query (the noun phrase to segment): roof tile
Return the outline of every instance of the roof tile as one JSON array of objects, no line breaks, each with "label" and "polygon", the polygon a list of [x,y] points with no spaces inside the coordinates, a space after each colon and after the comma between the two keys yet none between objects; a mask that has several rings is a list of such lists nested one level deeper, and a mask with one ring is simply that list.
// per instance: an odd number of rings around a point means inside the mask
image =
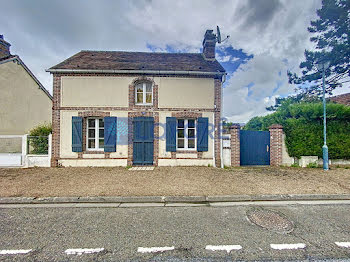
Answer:
[{"label": "roof tile", "polygon": [[201,53],[158,53],[136,52],[110,51],[81,51],[62,62],[50,68],[51,69],[80,69],[87,70],[91,69],[98,70],[140,70],[163,71],[189,71],[212,72],[226,72],[217,60],[211,61],[205,59]]}]

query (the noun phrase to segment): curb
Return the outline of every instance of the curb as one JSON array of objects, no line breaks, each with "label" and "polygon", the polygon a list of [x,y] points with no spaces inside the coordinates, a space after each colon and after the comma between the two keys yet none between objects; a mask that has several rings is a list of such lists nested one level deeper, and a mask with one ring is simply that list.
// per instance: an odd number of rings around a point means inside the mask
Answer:
[{"label": "curb", "polygon": [[152,203],[156,206],[188,206],[192,203],[192,206],[199,206],[208,205],[212,203],[223,203],[228,202],[232,203],[247,202],[290,201],[311,201],[334,200],[350,200],[350,194],[340,194],[324,195],[320,194],[316,195],[310,194],[287,194],[285,195],[237,195],[215,196],[140,196],[124,197],[120,196],[112,197],[95,197],[97,196],[89,197],[46,197],[42,198],[30,197],[0,197],[0,204],[78,204],[89,203],[96,204],[100,203],[113,204],[119,204],[123,206],[132,206],[138,203],[147,205]]}]

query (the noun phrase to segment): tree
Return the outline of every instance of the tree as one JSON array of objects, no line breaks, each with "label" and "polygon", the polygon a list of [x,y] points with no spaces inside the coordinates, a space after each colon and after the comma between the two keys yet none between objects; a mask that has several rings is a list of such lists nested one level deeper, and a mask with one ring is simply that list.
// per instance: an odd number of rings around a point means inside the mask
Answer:
[{"label": "tree", "polygon": [[315,66],[320,60],[326,60],[330,62],[330,67],[325,71],[326,81],[326,92],[332,95],[332,90],[337,87],[350,82],[350,48],[349,44],[350,16],[350,0],[322,0],[322,8],[317,10],[318,19],[311,21],[311,26],[307,29],[313,36],[309,39],[316,44],[316,51],[305,50],[305,61],[301,62],[299,67],[303,70],[301,76],[288,71],[289,83],[300,85],[307,82],[311,83],[311,87],[297,86],[301,94],[316,96],[320,95],[322,90],[322,72],[318,71]]}]

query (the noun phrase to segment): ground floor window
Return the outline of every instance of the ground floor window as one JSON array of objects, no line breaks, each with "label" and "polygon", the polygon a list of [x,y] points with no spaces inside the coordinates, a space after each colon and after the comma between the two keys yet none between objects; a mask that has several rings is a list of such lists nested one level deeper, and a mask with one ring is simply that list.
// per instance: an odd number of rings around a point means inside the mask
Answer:
[{"label": "ground floor window", "polygon": [[87,121],[87,137],[86,135],[87,141],[87,150],[96,151],[103,150],[104,146],[104,119],[102,118],[88,118]]},{"label": "ground floor window", "polygon": [[177,149],[195,150],[196,148],[196,120],[194,119],[177,119]]}]

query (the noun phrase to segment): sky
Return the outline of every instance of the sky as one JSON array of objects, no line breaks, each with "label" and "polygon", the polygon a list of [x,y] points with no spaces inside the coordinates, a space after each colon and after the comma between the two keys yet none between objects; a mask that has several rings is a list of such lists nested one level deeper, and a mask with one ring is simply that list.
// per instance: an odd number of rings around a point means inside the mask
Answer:
[{"label": "sky", "polygon": [[[161,52],[201,52],[203,36],[207,29],[216,29],[216,25],[220,26],[222,36],[230,35],[229,39],[216,46],[216,57],[228,72],[223,93],[223,115],[228,121],[242,123],[255,116],[268,114],[264,107],[273,105],[276,97],[294,93],[295,86],[288,84],[287,71],[300,72],[298,67],[304,56],[304,50],[315,48],[309,40],[310,36],[307,30],[311,20],[316,19],[316,10],[321,7],[321,0],[219,0],[147,0],[123,1],[101,0],[97,1],[87,0],[33,0],[29,1],[12,0],[1,2],[2,10],[6,10],[0,17],[0,32],[11,45],[11,53],[19,55],[25,63],[49,92],[52,93],[52,76],[44,71],[82,50],[111,50]],[[336,89],[335,94],[350,92],[350,87]]]}]

